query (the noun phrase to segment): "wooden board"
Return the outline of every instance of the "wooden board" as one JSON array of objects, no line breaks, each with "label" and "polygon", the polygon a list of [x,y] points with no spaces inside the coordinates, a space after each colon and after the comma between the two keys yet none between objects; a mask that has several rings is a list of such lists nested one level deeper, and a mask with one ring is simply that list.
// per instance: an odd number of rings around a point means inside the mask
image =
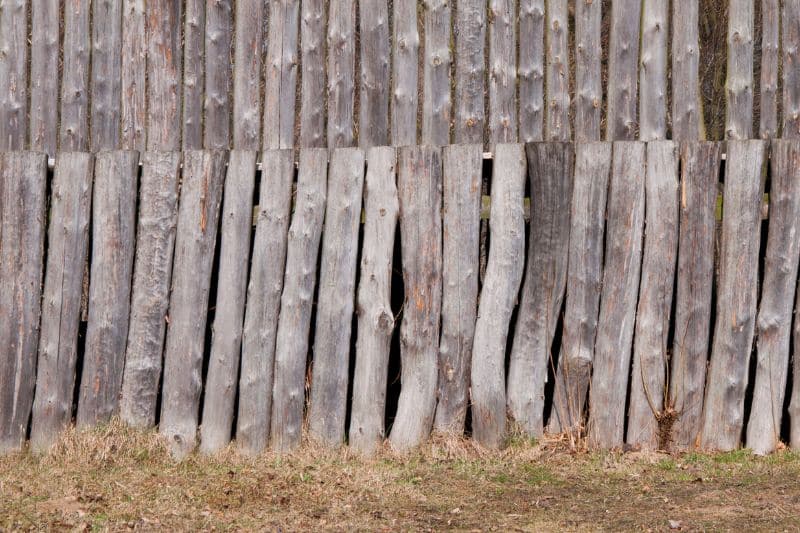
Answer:
[{"label": "wooden board", "polygon": [[777,97],[779,73],[780,43],[780,0],[761,0],[761,72],[759,89],[760,95],[760,123],[759,134],[762,139],[769,139],[778,136],[778,101]]},{"label": "wooden board", "polygon": [[205,97],[203,109],[204,143],[203,147],[207,149],[229,149],[231,140],[231,109],[232,75],[231,50],[233,26],[232,0],[213,0],[206,3],[205,54]]},{"label": "wooden board", "polygon": [[454,83],[457,96],[454,100],[454,143],[484,143],[484,132],[485,118],[484,95],[486,88],[486,67],[485,63],[487,3],[483,0],[460,0],[455,8],[454,36],[456,48]]},{"label": "wooden board", "polygon": [[358,2],[359,16],[360,63],[361,70],[360,74],[359,103],[360,110],[359,121],[359,145],[363,148],[388,145],[389,136],[389,101],[390,85],[386,82],[389,78],[391,70],[391,46],[388,5],[387,0],[372,0],[371,2]]},{"label": "wooden board", "polygon": [[147,66],[147,150],[177,150],[181,145],[181,111],[182,59],[180,21],[182,20],[182,3],[169,0],[148,0],[146,4]]},{"label": "wooden board", "polygon": [[[325,0],[303,0],[300,27],[302,77],[300,119],[300,147],[325,147],[327,142],[325,106],[326,98],[326,4]],[[294,92],[287,89],[281,91],[281,109],[288,109],[294,99]],[[287,130],[281,124],[281,132],[285,139],[289,139]],[[281,148],[293,146],[293,144],[280,143]],[[293,48],[284,44],[284,50],[288,52]],[[287,5],[287,9],[295,4],[299,4],[299,0]],[[286,79],[287,87],[292,78],[281,76]],[[272,143],[266,147],[278,147]],[[265,122],[265,141],[267,129]],[[273,63],[268,60],[268,67]],[[268,117],[265,110],[265,121]],[[287,113],[286,122],[290,119]]]},{"label": "wooden board", "polygon": [[420,42],[417,17],[417,0],[393,0],[392,85],[391,112],[391,144],[395,146],[413,145],[417,143],[418,85],[419,73],[418,54]]},{"label": "wooden board", "polygon": [[570,86],[569,39],[568,0],[547,0],[546,19],[546,45],[545,49],[546,61],[546,108],[545,139],[549,141],[569,141],[571,137],[570,116]]},{"label": "wooden board", "polygon": [[753,132],[753,51],[754,15],[755,9],[753,0],[730,0],[728,8],[727,52],[727,73],[725,85],[726,103],[726,115],[725,138],[738,140],[751,139]]},{"label": "wooden board", "polygon": [[91,23],[92,33],[91,70],[91,148],[93,152],[118,149],[120,144],[120,105],[122,94],[121,72],[122,64],[122,3],[118,1],[94,1],[92,7],[92,19]]},{"label": "wooden board", "polygon": [[328,113],[327,136],[327,145],[330,149],[353,146],[355,142],[354,106],[355,93],[356,13],[356,2],[352,0],[328,0],[328,11],[327,46],[328,53],[327,64],[327,105]]},{"label": "wooden board", "polygon": [[422,121],[420,142],[427,144],[442,146],[450,143],[451,104],[451,64],[452,60],[450,47],[451,43],[451,3],[447,0],[429,0],[423,3],[424,34],[423,83]]},{"label": "wooden board", "polygon": [[[55,156],[58,142],[58,124],[56,119],[58,115],[59,81],[58,76],[51,75],[58,70],[60,45],[59,37],[60,15],[59,5],[54,2],[33,2],[30,7],[31,13],[30,72],[30,102],[29,117],[30,149],[45,152],[50,156]],[[123,109],[128,104],[123,100]]]},{"label": "wooden board", "polygon": [[699,74],[700,60],[699,25],[699,0],[684,0],[672,3],[672,64],[671,77],[672,111],[672,138],[679,142],[700,140],[705,137],[705,133]]},{"label": "wooden board", "polygon": [[[641,35],[641,55],[639,61],[639,139],[643,141],[667,139],[667,87],[669,20],[669,2],[662,0],[644,0],[642,6]],[[685,95],[677,94],[677,99],[683,99]]]},{"label": "wooden board", "polygon": [[638,77],[641,0],[616,0],[611,7],[611,25],[609,43],[609,59],[607,92],[608,96],[606,133],[605,140],[610,141],[635,139],[638,127],[637,116]]},{"label": "wooden board", "polygon": [[0,151],[23,150],[27,145],[28,115],[28,59],[29,55],[28,36],[28,19],[30,7],[28,0],[10,0],[5,2],[0,10],[0,83]]},{"label": "wooden board", "polygon": [[602,10],[603,2],[577,2],[575,10],[575,140],[579,142],[601,141],[601,122],[603,106],[603,97],[601,60],[602,50]]},{"label": "wooden board", "polygon": [[800,0],[783,0],[782,5],[781,25],[782,59],[782,137],[787,138],[795,138],[800,136]]},{"label": "wooden board", "polygon": [[505,143],[516,142],[517,138],[516,89],[517,81],[516,49],[516,24],[517,0],[489,0],[489,52],[488,88],[489,92],[489,146],[493,147],[496,143]]},{"label": "wooden board", "polygon": [[262,62],[264,45],[263,32],[266,4],[261,0],[241,0],[235,3],[235,27],[233,99],[233,148],[241,150],[258,150],[261,145],[261,94]]},{"label": "wooden board", "polygon": [[120,149],[144,151],[146,147],[146,68],[147,44],[145,14],[145,0],[123,0],[122,29],[122,47],[121,74],[121,91],[122,97],[120,106],[121,138]]},{"label": "wooden board", "polygon": [[544,139],[544,126],[545,104],[544,100],[545,62],[545,0],[520,0],[519,7],[519,43],[518,64],[519,88],[519,140],[523,142],[540,141]]},{"label": "wooden board", "polygon": [[60,116],[59,151],[80,151],[89,149],[89,86],[91,33],[90,28],[90,0],[79,0],[65,4],[62,15],[64,37],[62,49]]},{"label": "wooden board", "polygon": [[183,132],[181,144],[183,151],[203,149],[203,114],[205,87],[205,37],[206,15],[206,0],[186,0],[184,11],[183,56],[182,99],[183,103],[182,118]]}]

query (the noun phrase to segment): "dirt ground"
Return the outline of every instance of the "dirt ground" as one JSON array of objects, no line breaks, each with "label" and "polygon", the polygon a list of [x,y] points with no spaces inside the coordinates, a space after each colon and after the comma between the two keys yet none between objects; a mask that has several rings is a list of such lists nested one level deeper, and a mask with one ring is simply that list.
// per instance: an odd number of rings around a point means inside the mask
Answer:
[{"label": "dirt ground", "polygon": [[25,453],[0,458],[0,530],[262,530],[285,531],[356,530],[395,531],[399,530],[532,531],[593,530],[671,531],[800,531],[800,454],[786,450],[765,458],[754,458],[747,450],[718,455],[685,455],[571,452],[558,442],[536,443],[515,439],[503,453],[476,449],[469,441],[437,439],[420,451],[402,457],[385,450],[375,459],[362,459],[347,451],[327,452],[308,446],[292,456],[247,458],[229,450],[215,457],[194,456],[180,464],[172,461],[156,436],[113,425],[87,434],[68,433],[49,455],[40,457]]}]

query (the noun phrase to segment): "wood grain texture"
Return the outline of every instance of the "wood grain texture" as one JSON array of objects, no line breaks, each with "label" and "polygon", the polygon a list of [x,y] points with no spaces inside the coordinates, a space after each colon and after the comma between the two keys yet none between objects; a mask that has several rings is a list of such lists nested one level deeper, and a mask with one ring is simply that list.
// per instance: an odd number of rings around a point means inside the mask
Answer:
[{"label": "wood grain texture", "polygon": [[451,103],[451,30],[451,3],[447,0],[427,0],[423,3],[424,39],[422,123],[420,139],[422,143],[442,146],[450,143]]},{"label": "wood grain texture", "polygon": [[58,114],[59,82],[58,76],[51,75],[58,70],[60,45],[59,36],[60,15],[59,2],[52,0],[43,2],[33,2],[30,7],[31,11],[30,76],[30,98],[29,121],[30,149],[45,152],[50,156],[55,156],[58,142],[58,126],[56,118]]},{"label": "wood grain texture", "polygon": [[262,0],[241,0],[235,3],[235,27],[233,99],[233,148],[241,150],[258,150],[261,146],[261,93],[263,38],[266,3]]},{"label": "wood grain texture", "polygon": [[[519,90],[519,141],[524,142],[540,141],[544,139],[544,126],[545,104],[544,100],[545,62],[545,0],[520,0],[519,7],[519,45],[518,62]],[[567,84],[569,79],[567,74]]]},{"label": "wood grain texture", "polygon": [[360,65],[361,69],[360,76],[359,103],[360,107],[358,140],[361,148],[387,145],[389,141],[389,94],[390,86],[387,82],[391,72],[391,47],[388,4],[387,0],[373,0],[358,3],[359,16]]},{"label": "wood grain texture", "polygon": [[489,129],[490,147],[495,144],[516,142],[517,136],[516,93],[517,77],[515,45],[516,41],[516,24],[517,0],[489,0],[489,65],[488,69],[489,89]]},{"label": "wood grain texture", "polygon": [[182,56],[180,22],[182,18],[182,3],[171,0],[148,0],[146,4],[147,62],[147,150],[177,150],[181,145],[181,113],[182,101],[180,88],[182,84]]},{"label": "wood grain texture", "polygon": [[0,150],[21,150],[26,147],[28,124],[28,59],[29,55],[28,36],[28,18],[30,6],[28,0],[6,0],[0,9]]},{"label": "wood grain texture", "polygon": [[[265,62],[265,82],[263,124],[263,150],[294,147],[297,79],[299,65],[298,36],[300,32],[300,0],[282,0],[271,2],[269,6],[267,54]],[[322,125],[315,123],[307,126],[306,120],[321,108],[324,83],[323,61],[324,57],[323,39],[324,19],[324,8],[319,0],[303,2],[302,32],[303,50],[303,105],[301,109],[301,134],[307,139],[305,130],[320,127],[316,134],[322,138]],[[311,100],[306,101],[306,90],[316,89]]]},{"label": "wood grain texture", "polygon": [[601,141],[601,123],[603,104],[603,96],[601,60],[602,50],[602,1],[577,1],[575,7],[575,141],[580,142]]},{"label": "wood grain texture", "polygon": [[181,121],[183,126],[182,145],[183,151],[203,149],[203,114],[205,87],[205,52],[206,0],[186,0],[184,11],[183,56],[182,100],[183,104]]},{"label": "wood grain texture", "polygon": [[547,70],[546,81],[546,113],[545,138],[549,141],[569,141],[571,137],[570,116],[570,82],[568,0],[547,0],[546,19],[546,66]]},{"label": "wood grain texture", "polygon": [[63,18],[64,33],[62,52],[60,118],[59,151],[84,151],[89,149],[89,82],[91,45],[90,18],[90,0],[77,0],[64,3]]},{"label": "wood grain texture", "polygon": [[705,138],[705,133],[699,74],[700,51],[699,34],[699,0],[684,0],[672,3],[672,47],[671,51],[672,63],[671,77],[672,127],[672,138],[679,142],[700,140]]},{"label": "wood grain texture", "polygon": [[417,143],[418,80],[419,76],[418,56],[420,43],[417,15],[417,0],[393,0],[392,98],[390,103],[391,123],[391,144],[395,146],[413,145]]},{"label": "wood grain texture", "polygon": [[121,72],[120,137],[120,149],[144,151],[146,147],[146,83],[147,41],[145,15],[145,0],[123,0],[122,29],[122,49]]},{"label": "wood grain texture", "polygon": [[606,134],[606,141],[631,140],[636,138],[638,127],[637,115],[638,73],[640,29],[641,0],[616,0],[611,6],[611,23],[609,47],[609,59],[607,92],[608,96]]},{"label": "wood grain texture", "polygon": [[760,123],[759,134],[762,139],[769,139],[777,136],[779,132],[777,91],[778,90],[780,46],[780,0],[761,0],[761,71],[759,91],[760,95]]},{"label": "wood grain texture", "polygon": [[118,0],[93,0],[92,8],[91,97],[91,148],[94,153],[103,150],[120,149],[120,108],[122,96],[121,71],[122,65],[122,3]]},{"label": "wood grain texture", "polygon": [[232,51],[233,11],[232,0],[207,0],[206,7],[205,51],[205,95],[203,113],[204,149],[229,149],[231,142],[231,116],[232,104],[231,100],[232,84]]},{"label": "wood grain texture", "polygon": [[754,0],[730,0],[728,9],[727,58],[727,73],[725,86],[726,98],[726,115],[725,138],[737,140],[752,138],[753,132],[753,62]]},{"label": "wood grain texture", "polygon": [[355,93],[356,13],[356,0],[329,0],[328,7],[327,50],[328,54],[327,99],[328,118],[327,131],[327,144],[330,149],[353,146],[355,142],[355,130],[354,115]]},{"label": "wood grain texture", "polygon": [[484,95],[486,88],[486,66],[485,62],[487,5],[484,0],[459,0],[455,7],[454,37],[456,46],[455,61],[455,92],[457,96],[454,100],[454,142],[459,144],[484,142],[485,109]]},{"label": "wood grain texture", "polygon": [[787,138],[795,138],[800,137],[800,0],[782,0],[781,26],[782,72],[783,77],[782,92],[782,137]]},{"label": "wood grain texture", "polygon": [[[641,47],[639,63],[639,139],[644,141],[667,139],[668,57],[669,19],[669,2],[665,0],[644,0],[642,7]],[[685,95],[677,95],[682,100]]]},{"label": "wood grain texture", "polygon": [[[301,64],[302,68],[301,106],[300,113],[300,147],[325,147],[327,142],[326,129],[326,62],[326,2],[322,0],[303,0],[302,5],[302,13],[300,27],[302,50]],[[288,107],[290,97],[287,91],[284,96]],[[291,47],[284,46],[284,53],[288,54]]]}]

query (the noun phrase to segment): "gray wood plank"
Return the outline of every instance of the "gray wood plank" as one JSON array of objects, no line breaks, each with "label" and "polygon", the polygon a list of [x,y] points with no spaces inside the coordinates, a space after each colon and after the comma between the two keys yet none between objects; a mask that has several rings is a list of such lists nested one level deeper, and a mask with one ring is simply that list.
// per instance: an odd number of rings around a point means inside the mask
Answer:
[{"label": "gray wood plank", "polygon": [[121,65],[121,92],[122,96],[120,108],[121,149],[144,151],[146,147],[146,71],[147,43],[145,15],[145,0],[123,0],[122,29],[122,47],[123,51]]},{"label": "gray wood plank", "polygon": [[232,0],[208,0],[206,6],[205,57],[205,95],[203,111],[204,141],[204,149],[229,149],[231,141],[231,129],[232,51],[233,13]]},{"label": "gray wood plank", "polygon": [[206,0],[186,0],[184,11],[182,98],[183,105],[181,118],[183,127],[182,146],[183,151],[203,149],[203,109],[205,97],[205,46]]},{"label": "gray wood plank", "polygon": [[417,0],[393,0],[392,82],[391,117],[391,144],[395,146],[413,145],[417,143],[418,87],[419,71],[418,57],[420,42],[417,14]]},{"label": "gray wood plank", "polygon": [[761,139],[769,139],[777,136],[779,131],[778,112],[778,101],[777,97],[779,73],[780,41],[780,0],[761,0],[761,71],[759,91],[760,95],[760,126],[759,130]]},{"label": "gray wood plank", "polygon": [[[667,98],[668,92],[667,83],[669,23],[669,2],[664,0],[644,0],[642,5],[641,34],[641,49],[639,63],[639,139],[645,141],[657,140],[667,138]],[[677,95],[682,100],[685,95]]]},{"label": "gray wood plank", "polygon": [[121,75],[122,59],[122,3],[118,0],[95,0],[92,4],[92,19],[91,23],[92,33],[91,74],[91,147],[93,151],[120,149],[120,108],[122,93]]},{"label": "gray wood plank", "polygon": [[451,66],[452,60],[450,47],[451,41],[451,3],[447,0],[427,0],[423,5],[424,42],[423,75],[423,93],[421,135],[421,143],[442,146],[450,143],[451,103]]},{"label": "gray wood plank", "polygon": [[726,115],[725,138],[734,140],[751,138],[753,134],[753,86],[754,82],[753,69],[753,42],[755,10],[754,0],[730,0],[728,8],[727,53],[727,73],[725,85],[726,103]]},{"label": "gray wood plank", "polygon": [[455,22],[454,36],[456,48],[455,67],[455,92],[457,96],[454,101],[455,112],[454,141],[459,144],[466,143],[484,143],[485,109],[484,95],[486,88],[486,66],[485,61],[487,3],[483,0],[459,0],[455,7]]},{"label": "gray wood plank", "polygon": [[[302,68],[302,76],[300,122],[300,147],[325,147],[327,142],[325,105],[326,99],[326,3],[322,0],[303,0],[302,5],[302,13],[300,27],[302,50],[301,64]],[[290,96],[287,92],[285,104],[289,105]]]},{"label": "gray wood plank", "polygon": [[258,150],[261,146],[261,93],[263,37],[266,3],[262,0],[241,0],[235,3],[235,26],[233,100],[233,148],[241,150]]},{"label": "gray wood plank", "polygon": [[352,0],[329,0],[328,7],[327,49],[328,53],[327,100],[328,117],[327,132],[327,145],[330,149],[353,146],[355,142],[355,131],[354,114],[355,92],[356,10],[356,2]]},{"label": "gray wood plank", "polygon": [[182,58],[180,22],[182,18],[182,3],[171,0],[147,0],[146,7],[147,59],[147,150],[177,150],[181,145],[181,112]]},{"label": "gray wood plank", "polygon": [[516,88],[517,83],[516,46],[516,24],[517,0],[489,0],[489,83],[489,127],[490,147],[498,143],[517,142]]},{"label": "gray wood plank", "polygon": [[[308,0],[302,3],[303,14],[302,23],[300,19],[301,2],[297,0],[270,1],[269,8],[265,69],[263,125],[263,149],[292,148],[295,140],[296,99],[298,67],[302,64],[303,104],[300,109],[301,135],[305,135],[307,117],[312,116],[314,112],[310,106],[322,111],[324,102],[324,11],[321,0]],[[317,136],[323,139],[324,116],[322,124],[307,125],[310,130],[316,129]],[[302,24],[302,59],[299,64],[298,38]],[[306,90],[312,88],[316,89],[309,100],[305,99]],[[310,31],[305,29],[310,24]]]},{"label": "gray wood plank", "polygon": [[29,55],[28,34],[28,18],[30,6],[28,0],[9,0],[4,2],[0,14],[0,86],[0,150],[24,150],[27,144],[28,118],[28,59]]},{"label": "gray wood plank", "polygon": [[81,0],[65,4],[62,16],[63,30],[61,83],[59,151],[80,151],[89,149],[89,85],[91,36],[90,27],[90,0]]},{"label": "gray wood plank", "polygon": [[793,138],[800,137],[800,0],[782,0],[781,27],[782,69],[783,80],[782,87],[782,137],[787,138]]},{"label": "gray wood plank", "polygon": [[545,38],[545,0],[520,0],[519,9],[519,41],[518,64],[519,88],[519,141],[524,142],[540,141],[544,139],[544,124],[545,104],[544,100]]},{"label": "gray wood plank", "polygon": [[387,0],[372,0],[371,2],[358,2],[359,17],[360,62],[361,70],[359,97],[359,147],[386,146],[389,140],[389,86],[388,81],[391,71],[391,47],[388,4]]},{"label": "gray wood plank", "polygon": [[607,92],[608,96],[606,133],[605,139],[610,141],[635,139],[638,127],[637,116],[638,72],[639,55],[641,0],[616,0],[611,7],[611,23],[609,47],[609,59]]},{"label": "gray wood plank", "polygon": [[672,114],[672,138],[679,142],[705,139],[705,133],[699,74],[700,51],[699,34],[699,0],[683,0],[672,4],[672,40],[671,44],[672,66],[671,74]]},{"label": "gray wood plank", "polygon": [[577,142],[601,141],[601,124],[603,105],[603,96],[601,60],[602,52],[602,2],[577,2],[575,8],[575,138]]},{"label": "gray wood plank", "polygon": [[546,81],[546,111],[545,138],[549,141],[567,141],[571,140],[570,113],[570,82],[568,0],[547,0],[546,19],[546,66],[547,70]]}]

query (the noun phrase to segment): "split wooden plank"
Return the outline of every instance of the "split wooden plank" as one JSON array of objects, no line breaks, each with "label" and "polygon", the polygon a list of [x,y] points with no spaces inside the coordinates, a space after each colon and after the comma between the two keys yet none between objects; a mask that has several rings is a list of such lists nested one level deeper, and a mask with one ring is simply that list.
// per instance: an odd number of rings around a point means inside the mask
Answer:
[{"label": "split wooden plank", "polygon": [[758,140],[728,141],[723,202],[722,238],[716,320],[703,413],[703,421],[699,443],[703,449],[726,451],[736,449],[740,444],[744,418],[744,405],[756,315],[761,217],[761,205],[764,189],[767,142]]},{"label": "split wooden plank", "polygon": [[701,427],[704,390],[709,347],[712,295],[714,280],[714,251],[716,224],[715,215],[722,144],[717,142],[684,142],[681,147],[681,175],[678,268],[675,302],[674,336],[670,374],[669,406],[679,414],[673,424],[671,447],[682,450],[694,447]]},{"label": "split wooden plank", "polygon": [[516,46],[516,24],[517,0],[489,0],[489,125],[490,147],[498,143],[512,143],[517,141],[516,90],[517,83]]},{"label": "split wooden plank", "polygon": [[282,452],[290,451],[300,445],[305,398],[306,363],[309,351],[309,336],[319,250],[326,202],[328,153],[326,149],[307,149],[300,152],[300,159],[295,209],[288,235],[286,266],[276,340],[274,371],[274,381],[270,435],[272,448]]},{"label": "split wooden plank", "polygon": [[737,140],[751,139],[753,132],[753,57],[754,9],[754,0],[730,0],[728,11],[727,56],[727,74],[725,86],[726,91],[726,117],[725,138]]},{"label": "split wooden plank", "polygon": [[221,225],[220,261],[217,285],[222,290],[217,291],[213,332],[203,403],[200,450],[205,453],[213,453],[227,446],[231,439],[242,342],[242,333],[249,264],[256,165],[256,152],[235,150],[230,153],[230,159],[226,176]]},{"label": "split wooden plank", "polygon": [[31,447],[38,451],[46,451],[56,440],[58,434],[68,426],[71,420],[75,385],[82,288],[88,249],[88,233],[91,208],[93,165],[93,155],[83,152],[64,152],[57,157],[52,186],[47,260],[45,274],[35,395],[32,414]]},{"label": "split wooden plank", "polygon": [[442,288],[442,166],[439,148],[419,146],[400,148],[398,159],[398,190],[400,210],[400,231],[404,286],[406,295],[400,335],[402,370],[401,387],[396,416],[390,436],[392,448],[405,450],[418,446],[430,435],[436,404],[437,367]]},{"label": "split wooden plank", "polygon": [[349,445],[364,455],[373,453],[385,436],[384,422],[391,337],[394,329],[395,319],[391,306],[391,283],[395,233],[399,210],[399,204],[396,185],[396,149],[387,147],[375,147],[367,152],[368,169],[365,182],[364,201],[365,219],[357,303],[358,320],[355,365],[352,389],[352,405],[349,432]]},{"label": "split wooden plank", "polygon": [[136,251],[132,287],[130,317],[120,409],[121,419],[133,427],[148,428],[155,426],[157,404],[161,374],[164,340],[166,332],[178,206],[180,152],[145,152],[142,156],[142,172],[140,188]]},{"label": "split wooden plank", "polygon": [[571,209],[568,264],[562,345],[557,368],[552,410],[549,420],[548,433],[578,432],[583,426],[583,415],[589,386],[598,322],[603,265],[603,243],[608,185],[612,159],[612,143],[593,142],[577,144],[575,173]]},{"label": "split wooden plank", "polygon": [[637,127],[637,110],[640,22],[642,0],[616,0],[611,6],[611,23],[609,49],[608,98],[606,133],[606,141],[631,140],[636,139]]},{"label": "split wooden plank", "polygon": [[327,52],[328,50],[327,105],[328,111],[327,144],[330,149],[353,146],[355,142],[355,124],[354,120],[355,90],[356,10],[356,2],[352,0],[329,0],[328,7]]},{"label": "split wooden plank", "polygon": [[417,0],[393,0],[393,45],[391,118],[391,143],[395,146],[408,146],[417,144],[418,81],[419,75],[418,53],[420,42],[417,15]]},{"label": "split wooden plank", "polygon": [[795,138],[800,137],[800,0],[783,0],[782,5],[781,23],[782,71],[783,75],[782,94],[782,138]]},{"label": "split wooden plank", "polygon": [[518,60],[519,92],[519,141],[524,142],[540,141],[544,139],[544,123],[545,105],[544,101],[545,37],[545,0],[520,0],[519,9],[519,45]]},{"label": "split wooden plank", "polygon": [[[669,2],[664,0],[644,0],[642,5],[641,52],[639,63],[639,84],[640,88],[639,109],[639,139],[643,141],[667,139],[667,100],[668,90],[667,82],[669,23]],[[681,100],[685,95],[677,95]]]},{"label": "split wooden plank", "polygon": [[386,146],[389,142],[389,80],[391,69],[391,49],[388,4],[387,0],[373,0],[369,2],[358,2],[359,16],[360,61],[361,71],[359,95],[360,114],[359,119],[359,146],[366,148],[377,146]]},{"label": "split wooden plank", "polygon": [[261,145],[261,86],[263,35],[265,4],[262,0],[239,0],[235,6],[235,30],[233,100],[233,148],[241,150],[258,150]]},{"label": "split wooden plank", "polygon": [[762,455],[775,451],[779,445],[790,356],[790,343],[793,314],[792,304],[794,299],[789,297],[795,293],[800,257],[800,140],[774,140],[771,144],[771,175],[769,225],[765,262],[765,268],[757,321],[757,363],[751,410],[747,430],[746,444],[754,453]]},{"label": "split wooden plank", "polygon": [[423,3],[424,31],[423,90],[421,143],[442,146],[450,143],[451,103],[451,82],[450,78],[452,58],[450,49],[451,41],[451,3],[447,0],[428,0]]},{"label": "split wooden plank", "polygon": [[259,212],[256,225],[242,339],[241,370],[236,439],[240,448],[251,454],[257,454],[264,450],[268,442],[272,405],[273,377],[277,329],[286,260],[288,231],[292,198],[292,186],[294,179],[294,152],[290,149],[278,150],[269,150],[263,154],[259,204]]},{"label": "split wooden plank", "polygon": [[0,152],[0,277],[0,345],[3,349],[0,359],[0,453],[20,450],[25,440],[34,394],[41,305],[41,292],[46,218],[45,207],[47,161],[44,154],[28,152]]},{"label": "split wooden plank", "polygon": [[438,401],[433,427],[440,433],[463,434],[469,398],[469,383],[478,296],[479,240],[482,169],[482,144],[447,146],[443,152],[444,181],[442,330],[439,351]]},{"label": "split wooden plank", "polygon": [[176,2],[172,0],[148,0],[146,4],[147,65],[147,150],[178,150],[181,145],[181,110],[182,106],[181,89],[182,77],[181,68],[182,62],[181,39],[182,2]]},{"label": "split wooden plank", "polygon": [[661,421],[667,422],[672,414],[665,412],[665,399],[668,393],[667,371],[669,363],[669,349],[668,342],[673,296],[673,288],[678,248],[679,209],[678,204],[678,148],[672,141],[652,141],[647,146],[647,159],[645,213],[646,234],[644,244],[639,300],[636,317],[626,443],[635,448],[647,450],[663,449],[668,446],[669,435],[661,433]]},{"label": "split wooden plank", "polygon": [[485,48],[486,44],[485,30],[487,5],[485,0],[460,0],[455,7],[454,37],[456,46],[455,71],[455,92],[458,96],[454,102],[455,109],[454,140],[457,144],[483,143],[485,119],[484,98],[486,82]]},{"label": "split wooden plank", "polygon": [[680,142],[702,140],[705,136],[705,132],[700,88],[699,71],[700,52],[699,37],[699,0],[684,0],[672,3],[672,69],[671,73],[672,115],[672,138]]},{"label": "split wooden plank", "polygon": [[602,1],[584,2],[576,2],[575,13],[575,141],[580,142],[601,141],[601,123],[603,103],[602,72],[601,67],[602,45]]},{"label": "split wooden plank", "polygon": [[86,339],[76,422],[79,427],[85,427],[109,421],[111,417],[119,412],[119,399],[123,377],[130,308],[130,297],[134,258],[137,190],[139,154],[134,151],[107,151],[98,154],[95,165],[95,182],[93,188],[92,215],[92,247]]},{"label": "split wooden plank", "polygon": [[646,157],[644,142],[614,142],[608,205],[605,258],[599,318],[589,398],[588,436],[591,446],[601,448],[614,448],[623,446],[624,434],[625,407],[640,276],[644,217]]},{"label": "split wooden plank", "polygon": [[527,264],[510,360],[507,390],[508,411],[521,431],[532,437],[540,437],[543,432],[545,385],[549,369],[553,363],[552,346],[563,300],[566,283],[570,233],[570,207],[573,191],[575,152],[573,143],[534,143],[527,145],[528,174],[531,193],[531,214]]},{"label": "split wooden plank", "polygon": [[123,0],[122,29],[122,47],[123,51],[121,65],[121,91],[122,97],[120,106],[121,136],[121,149],[143,151],[146,147],[146,71],[147,43],[145,15],[145,0]]},{"label": "split wooden plank", "polygon": [[117,0],[95,0],[92,4],[91,103],[91,148],[94,153],[103,150],[114,150],[120,148],[120,106],[122,95],[121,75],[122,61],[122,4]]},{"label": "split wooden plank", "polygon": [[[302,70],[301,104],[300,113],[300,147],[326,147],[326,117],[325,113],[326,91],[326,70],[325,66],[326,52],[326,2],[322,0],[303,0],[300,27],[302,50],[301,62]],[[277,145],[272,141],[265,147],[284,148],[294,146],[294,129],[284,125],[294,121],[294,95],[295,81],[288,66],[292,65],[296,70],[296,46],[288,33],[284,38],[283,53],[287,56],[285,60],[287,73],[280,76],[286,88],[281,90],[282,99],[280,117],[281,142]],[[288,18],[291,8],[299,11],[299,0],[290,1],[284,10]],[[267,111],[270,107],[265,108],[265,142],[267,138]],[[268,60],[268,68],[275,64],[273,60]],[[293,27],[287,22],[282,27],[287,28]],[[274,28],[270,26],[271,36]],[[274,21],[274,15],[269,18]]]},{"label": "split wooden plank", "polygon": [[203,112],[205,88],[205,50],[206,0],[186,0],[184,16],[183,53],[183,77],[182,98],[183,102],[182,117],[183,128],[182,145],[183,150],[198,150],[203,148]]},{"label": "split wooden plank", "polygon": [[91,35],[90,28],[90,0],[78,0],[73,2],[65,3],[62,15],[64,28],[62,49],[63,59],[61,87],[59,151],[84,151],[89,149],[89,86]]},{"label": "split wooden plank", "polygon": [[[264,64],[266,71],[264,83],[264,122],[263,149],[280,148],[292,148],[294,144],[295,114],[295,103],[297,95],[297,66],[300,7],[300,0],[281,0],[269,3],[269,27],[267,35],[267,58]],[[303,104],[302,109],[304,118],[306,115],[306,81],[314,85],[324,83],[325,75],[322,68],[324,55],[322,40],[325,10],[320,0],[303,2]],[[323,89],[313,95],[317,106],[323,106],[325,101]],[[305,52],[310,48],[319,55],[319,61],[315,62],[317,55],[307,59]],[[314,35],[307,35],[305,30],[308,23],[314,24]],[[306,74],[320,77],[306,80]],[[317,25],[318,18],[323,20],[322,25]],[[305,64],[307,60],[311,61],[310,65]],[[303,120],[303,129],[307,126]],[[310,42],[306,43],[307,36]]]},{"label": "split wooden plank", "polygon": [[779,132],[778,119],[778,103],[777,99],[779,68],[780,40],[780,0],[762,0],[761,5],[761,66],[760,89],[760,138],[769,139],[777,136]]},{"label": "split wooden plank", "polygon": [[178,216],[173,273],[173,282],[169,310],[169,325],[165,346],[162,403],[159,431],[167,440],[172,454],[178,458],[184,457],[195,448],[202,384],[202,369],[209,295],[225,169],[228,153],[219,151],[190,151],[184,153],[183,180]]},{"label": "split wooden plank", "polygon": [[329,170],[329,180],[320,263],[319,290],[315,329],[309,413],[309,430],[312,438],[330,447],[340,447],[345,440],[351,336],[355,295],[356,270],[358,254],[358,236],[361,217],[362,193],[364,186],[364,152],[357,148],[333,150]]},{"label": "split wooden plank", "polygon": [[547,103],[546,110],[545,138],[549,141],[567,141],[571,140],[570,115],[570,85],[568,4],[567,0],[547,0],[546,19],[546,63],[547,67],[546,86]]},{"label": "split wooden plank", "polygon": [[505,355],[509,324],[523,275],[524,265],[525,233],[524,223],[525,157],[523,145],[497,144],[495,153],[492,186],[492,201],[490,225],[492,245],[490,249],[485,279],[482,287],[474,337],[471,373],[471,392],[473,437],[480,445],[491,448],[500,448],[505,443],[506,429]]},{"label": "split wooden plank", "polygon": [[233,13],[232,0],[208,0],[206,4],[205,57],[205,91],[203,124],[204,128],[204,149],[229,149],[231,140],[231,112],[232,104],[230,100],[232,73],[232,49]]},{"label": "split wooden plank", "polygon": [[0,75],[0,150],[8,151],[25,149],[27,142],[28,118],[28,74],[27,70],[29,53],[28,46],[28,18],[30,6],[28,0],[9,0],[4,2],[0,14]]}]

